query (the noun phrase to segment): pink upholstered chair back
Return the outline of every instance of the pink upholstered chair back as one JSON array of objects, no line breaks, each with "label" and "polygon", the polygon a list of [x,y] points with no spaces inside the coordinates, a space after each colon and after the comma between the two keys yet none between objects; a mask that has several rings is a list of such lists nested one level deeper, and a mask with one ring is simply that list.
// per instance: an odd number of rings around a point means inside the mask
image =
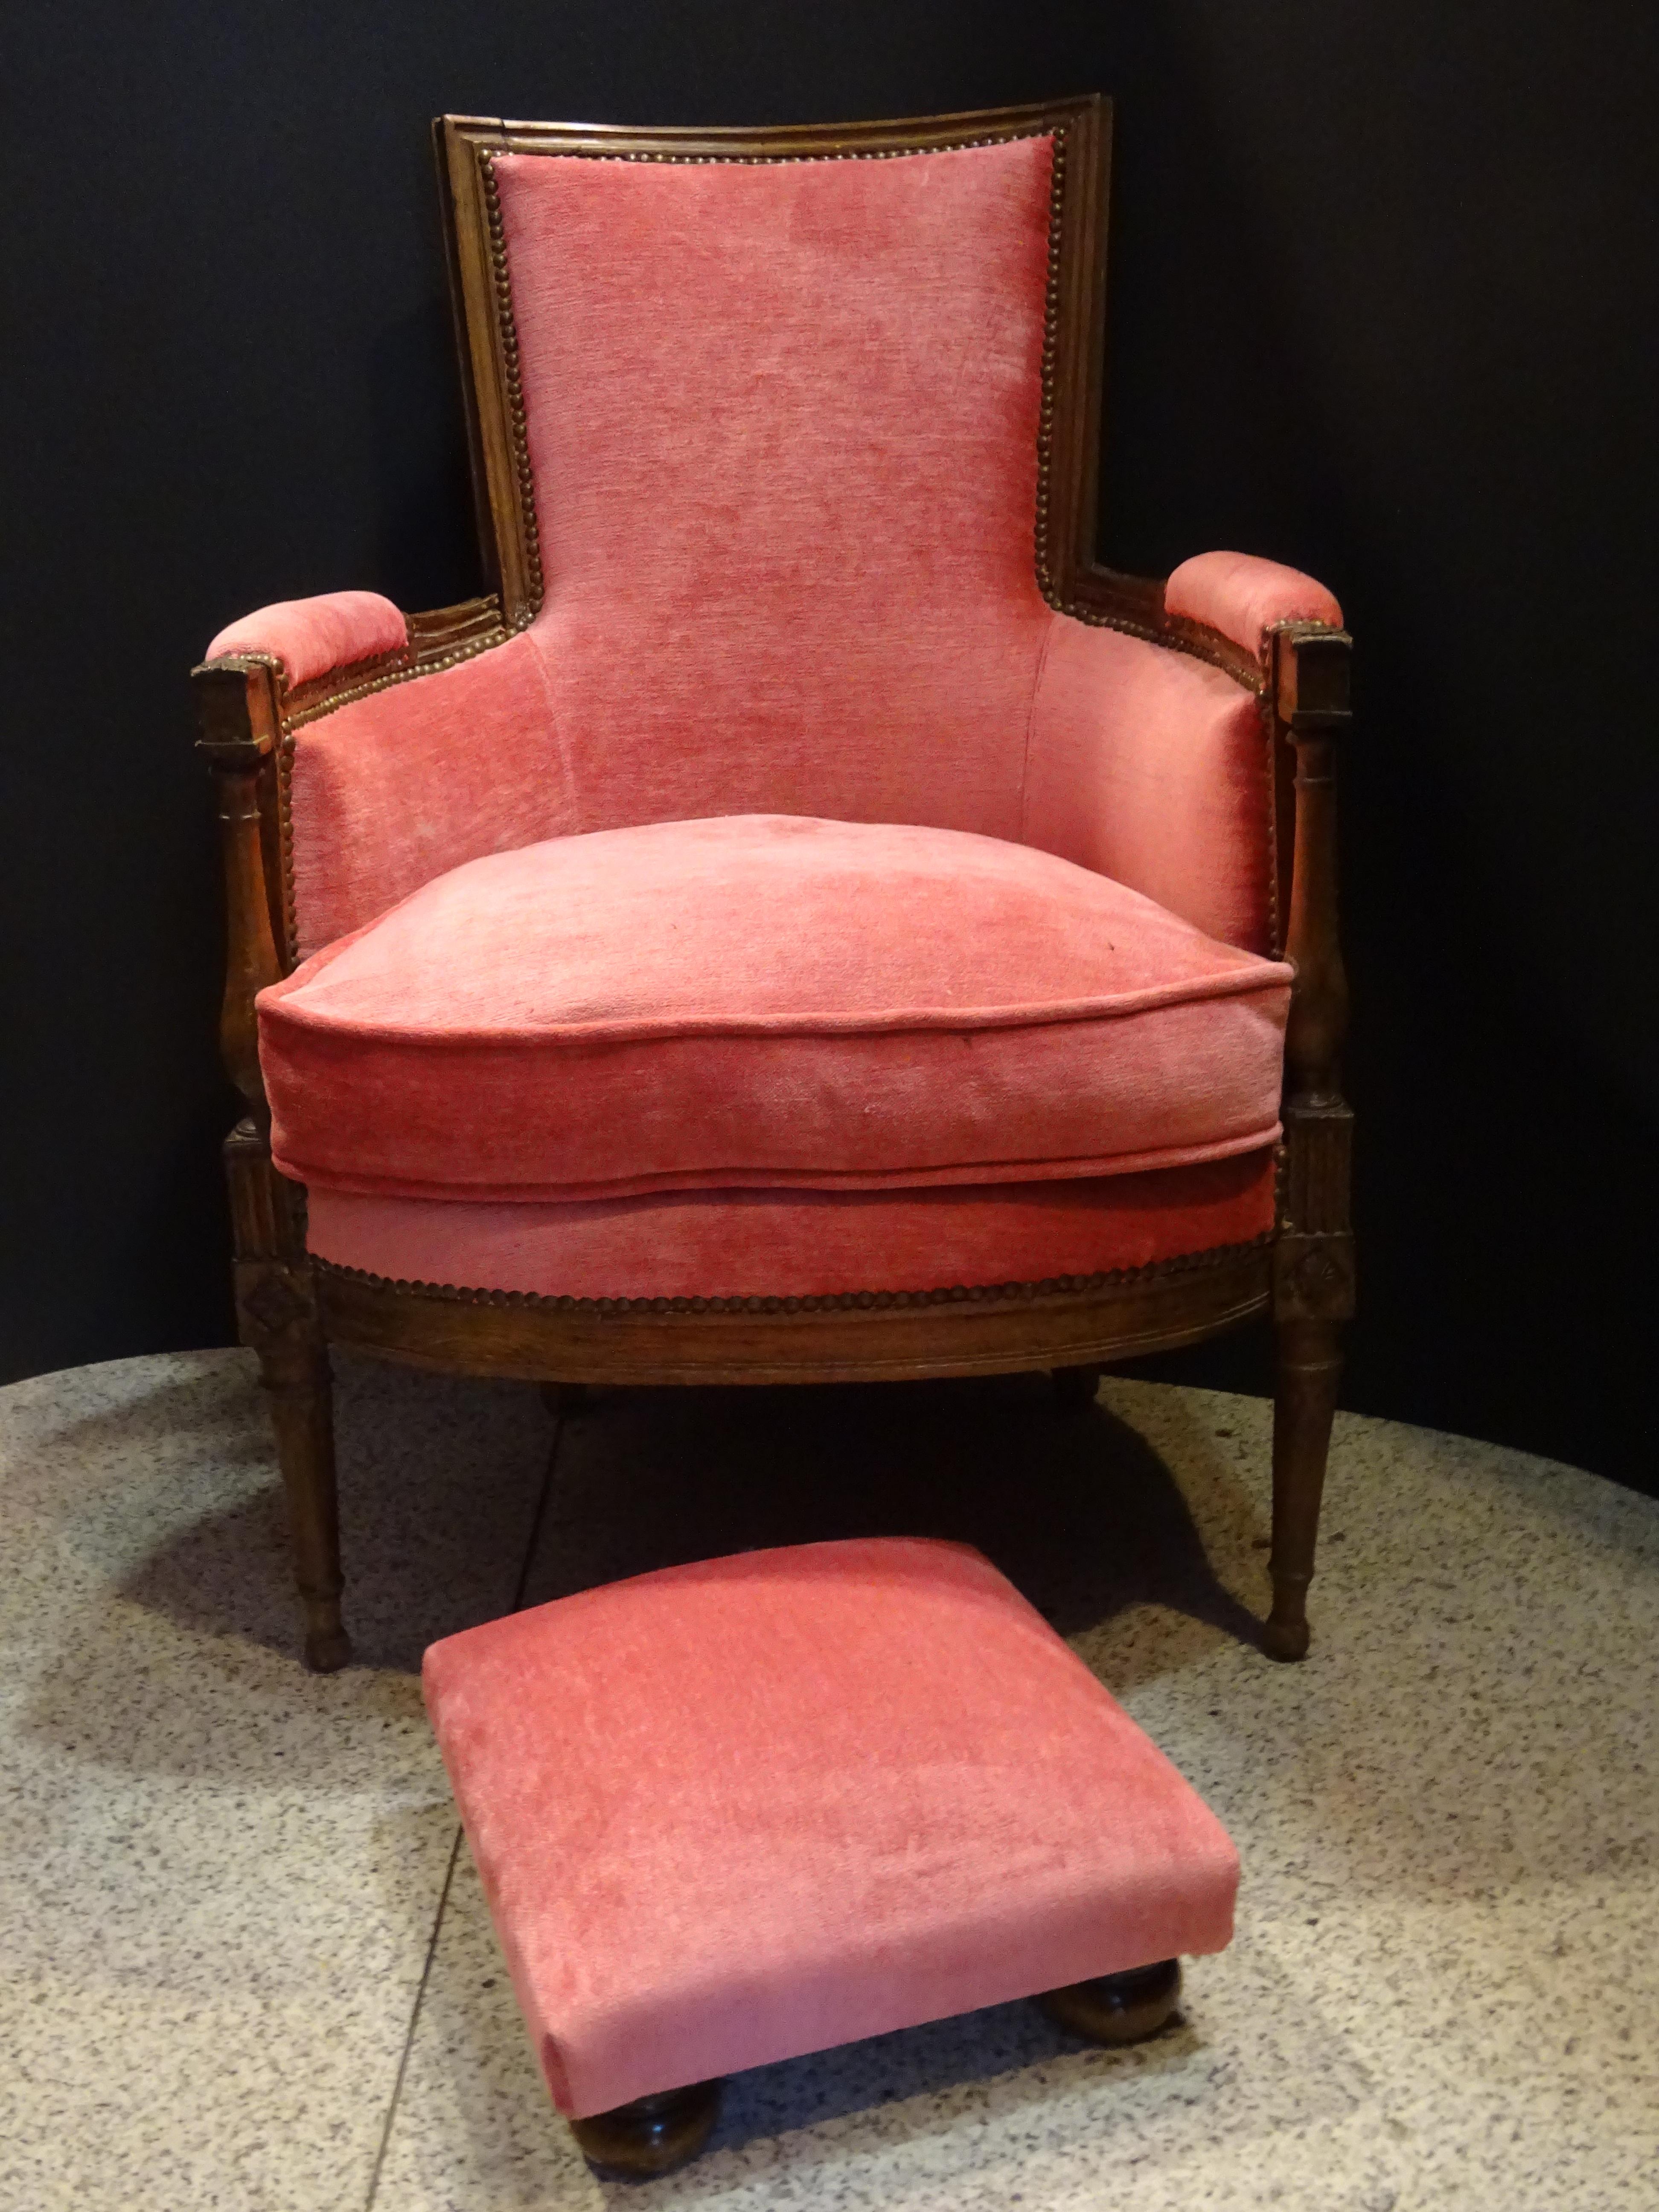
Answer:
[{"label": "pink upholstered chair back", "polygon": [[704,816],[772,811],[963,830],[1030,843],[1116,876],[1232,943],[1268,945],[1271,793],[1254,697],[1202,658],[1144,649],[1148,602],[1088,628],[1066,618],[1093,544],[1092,355],[1098,327],[1103,137],[1099,102],[1078,100],[928,127],[871,125],[792,134],[641,134],[447,118],[440,133],[476,416],[476,457],[505,633],[462,644],[443,665],[378,674],[292,712],[286,846],[292,944],[301,956],[363,923],[459,861],[562,835]]},{"label": "pink upholstered chair back", "polygon": [[1053,140],[1036,134],[994,144],[893,156],[848,155],[750,161],[508,155],[495,160],[545,598],[534,625],[574,829],[763,810],[1018,834],[1024,738],[1048,616],[1035,580],[1034,543]]}]

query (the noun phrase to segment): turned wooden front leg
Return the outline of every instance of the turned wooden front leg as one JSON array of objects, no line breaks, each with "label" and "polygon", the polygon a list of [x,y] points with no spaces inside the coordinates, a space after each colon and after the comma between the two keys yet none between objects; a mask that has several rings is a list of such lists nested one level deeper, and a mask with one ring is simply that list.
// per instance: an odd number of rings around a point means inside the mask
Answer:
[{"label": "turned wooden front leg", "polygon": [[340,1617],[341,1574],[332,1423],[331,1374],[303,1238],[300,1193],[274,1170],[264,1135],[248,1120],[234,1130],[225,1148],[236,1253],[234,1269],[239,1334],[258,1355],[263,1384],[269,1395],[287,1506],[295,1578],[304,1613],[306,1663],[315,1672],[331,1672],[349,1662],[351,1649]]},{"label": "turned wooden front leg", "polygon": [[260,1351],[262,1381],[270,1398],[287,1504],[295,1579],[304,1613],[304,1656],[313,1672],[332,1672],[347,1664],[352,1650],[340,1616],[342,1587],[332,1429],[331,1376],[326,1348],[319,1340],[313,1347],[283,1346]]},{"label": "turned wooden front leg", "polygon": [[1271,1559],[1273,1606],[1265,1632],[1266,1649],[1276,1658],[1295,1661],[1304,1656],[1310,1639],[1305,1604],[1312,1573],[1328,1447],[1342,1364],[1339,1329],[1333,1322],[1298,1321],[1278,1326],[1273,1448],[1273,1485]]},{"label": "turned wooden front leg", "polygon": [[302,1194],[276,1171],[270,1158],[269,1114],[258,1052],[257,994],[283,973],[273,918],[277,911],[265,865],[265,816],[279,727],[275,667],[255,655],[209,663],[194,673],[200,744],[214,775],[224,878],[228,950],[220,1035],[224,1063],[247,1109],[224,1146],[234,1236],[236,1304],[240,1340],[256,1352],[272,1411],[305,1626],[306,1662],[318,1672],[337,1669],[350,1656],[338,1608],[341,1585],[331,1412],[331,1377],[305,1241]]}]

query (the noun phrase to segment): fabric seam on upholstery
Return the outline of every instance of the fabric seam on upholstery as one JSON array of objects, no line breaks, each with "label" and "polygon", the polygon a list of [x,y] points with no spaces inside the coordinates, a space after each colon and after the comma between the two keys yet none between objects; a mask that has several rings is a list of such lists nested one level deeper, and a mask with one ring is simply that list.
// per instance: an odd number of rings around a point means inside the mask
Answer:
[{"label": "fabric seam on upholstery", "polygon": [[785,1313],[927,1307],[954,1303],[1027,1303],[1041,1298],[1073,1297],[1224,1265],[1272,1245],[1271,1230],[1247,1242],[1088,1275],[1058,1275],[1036,1281],[939,1287],[931,1289],[791,1295],[755,1294],[708,1297],[669,1296],[592,1297],[446,1285],[384,1277],[312,1255],[312,1265],[324,1273],[380,1289],[441,1302],[587,1313]]},{"label": "fabric seam on upholstery", "polygon": [[1208,977],[1148,985],[1114,998],[983,1007],[916,1007],[902,1011],[761,1016],[687,1015],[665,1022],[661,1017],[642,1016],[586,1023],[467,1030],[458,1025],[437,1033],[337,1016],[283,1000],[283,1020],[322,1036],[337,1032],[360,1042],[387,1043],[426,1051],[573,1048],[720,1036],[778,1038],[951,1033],[974,1035],[1129,1019],[1149,1011],[1284,989],[1294,980],[1287,963],[1261,962],[1259,966],[1233,968]]},{"label": "fabric seam on upholstery", "polygon": [[560,738],[560,725],[551,673],[539,637],[532,629],[522,634],[528,635],[534,657],[550,732],[557,761],[563,796],[574,829],[560,835],[580,834],[582,812],[577,780],[571,759]]},{"label": "fabric seam on upholstery", "polygon": [[654,1170],[626,1177],[568,1183],[484,1182],[464,1186],[422,1182],[418,1177],[380,1177],[311,1167],[279,1147],[272,1154],[279,1170],[293,1182],[327,1188],[333,1195],[435,1203],[562,1205],[613,1202],[721,1190],[843,1194],[959,1188],[990,1184],[1028,1187],[1162,1171],[1243,1157],[1275,1144],[1283,1133],[1277,1117],[1271,1125],[1194,1145],[1146,1149],[1116,1155],[988,1160],[862,1169],[720,1165]]},{"label": "fabric seam on upholstery", "polygon": [[1020,787],[1019,842],[1028,846],[1029,793],[1029,775],[1031,749],[1042,684],[1060,617],[1058,611],[1052,605],[1037,658],[1025,728]]}]

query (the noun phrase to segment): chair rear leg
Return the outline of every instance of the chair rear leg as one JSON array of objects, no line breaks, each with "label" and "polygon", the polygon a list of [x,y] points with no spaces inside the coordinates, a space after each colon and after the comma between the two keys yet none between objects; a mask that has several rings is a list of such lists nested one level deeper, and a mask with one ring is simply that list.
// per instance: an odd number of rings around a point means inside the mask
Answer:
[{"label": "chair rear leg", "polygon": [[1056,1404],[1063,1414],[1073,1415],[1086,1411],[1096,1403],[1102,1372],[1099,1364],[1059,1367],[1051,1371]]},{"label": "chair rear leg", "polygon": [[1342,1364],[1340,1324],[1333,1320],[1283,1320],[1276,1327],[1276,1383],[1273,1437],[1273,1534],[1270,1567],[1274,1597],[1263,1641],[1269,1655],[1282,1661],[1301,1660],[1309,1648],[1306,1595],[1313,1571],[1317,1529],[1331,1431]]},{"label": "chair rear leg", "polygon": [[327,1674],[345,1666],[351,1656],[350,1644],[341,1620],[342,1587],[333,1434],[331,1374],[325,1345],[319,1339],[313,1342],[287,1342],[260,1347],[261,1379],[270,1396],[287,1505],[295,1574],[303,1610],[305,1662],[311,1670]]}]

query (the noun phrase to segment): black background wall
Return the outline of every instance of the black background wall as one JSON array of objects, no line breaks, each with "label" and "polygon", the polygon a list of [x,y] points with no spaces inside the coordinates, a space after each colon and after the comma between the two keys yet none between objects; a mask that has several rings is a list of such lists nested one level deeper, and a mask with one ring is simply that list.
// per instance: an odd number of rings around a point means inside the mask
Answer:
[{"label": "black background wall", "polygon": [[[42,5],[13,5],[5,87],[4,716],[0,820],[0,1050],[4,1055],[3,1373],[226,1340],[229,1324],[216,1149],[230,1107],[213,1054],[219,909],[204,777],[191,753],[185,672],[224,619],[267,600],[352,584],[422,607],[477,588],[425,131],[439,110],[691,124],[906,114],[1103,88],[1119,100],[1103,550],[1117,564],[1161,572],[1194,550],[1230,545],[1288,559],[1333,584],[1357,635],[1359,719],[1345,770],[1346,908],[1355,988],[1363,1294],[1347,1403],[1520,1444],[1658,1488],[1645,1408],[1659,1058],[1655,1018],[1656,520],[1653,109],[1659,18],[1650,6],[1489,0],[1101,0],[1085,8],[860,0],[814,9],[674,0],[528,4]],[[1261,1346],[1242,1343],[1163,1367],[1261,1388]]]}]

